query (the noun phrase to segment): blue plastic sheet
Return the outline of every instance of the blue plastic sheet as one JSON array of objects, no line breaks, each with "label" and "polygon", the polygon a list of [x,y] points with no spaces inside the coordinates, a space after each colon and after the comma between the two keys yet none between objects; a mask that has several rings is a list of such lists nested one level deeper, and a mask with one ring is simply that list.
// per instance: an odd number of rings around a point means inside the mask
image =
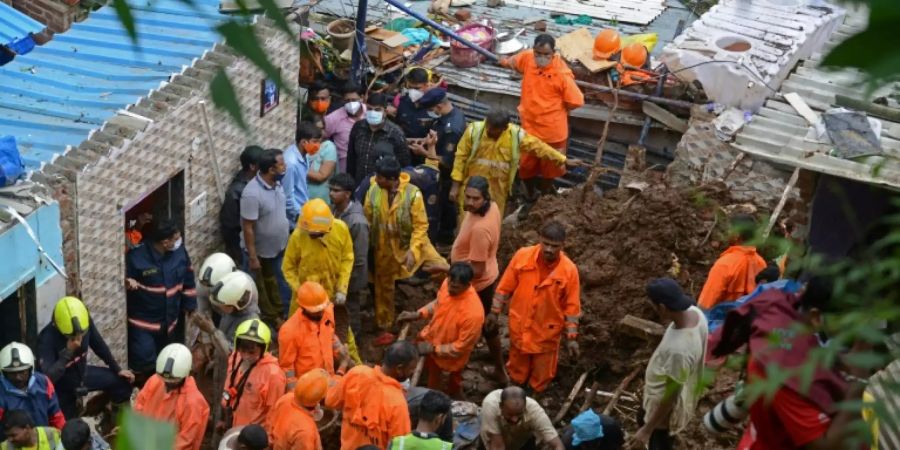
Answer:
[{"label": "blue plastic sheet", "polygon": [[0,186],[7,186],[14,183],[24,172],[24,166],[16,144],[15,137],[10,135],[0,136]]}]

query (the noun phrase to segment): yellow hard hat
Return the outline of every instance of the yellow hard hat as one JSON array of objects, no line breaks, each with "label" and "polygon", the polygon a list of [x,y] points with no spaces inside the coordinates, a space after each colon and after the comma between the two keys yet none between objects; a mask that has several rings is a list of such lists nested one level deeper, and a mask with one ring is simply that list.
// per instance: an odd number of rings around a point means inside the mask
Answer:
[{"label": "yellow hard hat", "polygon": [[53,317],[55,325],[60,332],[64,335],[71,335],[77,333],[83,333],[87,331],[90,324],[88,310],[80,299],[71,296],[67,296],[60,299],[54,308]]},{"label": "yellow hard hat", "polygon": [[328,295],[322,285],[313,281],[305,281],[297,291],[297,302],[300,307],[306,311],[312,313],[316,313],[325,309],[328,303]]},{"label": "yellow hard hat", "polygon": [[310,371],[302,375],[297,381],[294,391],[295,400],[302,406],[311,408],[316,406],[326,396],[328,385],[328,374],[324,369],[318,368]]},{"label": "yellow hard hat", "polygon": [[299,225],[301,229],[309,233],[326,233],[330,231],[334,218],[332,213],[329,207],[323,199],[315,198],[308,201],[302,208],[300,221]]},{"label": "yellow hard hat", "polygon": [[237,349],[237,339],[252,341],[257,343],[264,344],[265,348],[264,351],[268,351],[269,344],[271,343],[271,330],[265,323],[258,319],[250,319],[239,324],[235,332],[235,339],[234,344]]}]

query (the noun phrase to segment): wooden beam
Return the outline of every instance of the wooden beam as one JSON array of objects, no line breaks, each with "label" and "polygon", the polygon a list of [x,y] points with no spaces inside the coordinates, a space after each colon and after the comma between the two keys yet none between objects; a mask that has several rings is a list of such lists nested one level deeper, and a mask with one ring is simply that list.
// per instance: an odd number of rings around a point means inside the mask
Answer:
[{"label": "wooden beam", "polygon": [[661,325],[655,322],[640,318],[630,315],[626,315],[619,323],[622,332],[653,342],[657,341],[662,337],[665,332],[665,328]]},{"label": "wooden beam", "polygon": [[669,128],[684,134],[688,127],[688,122],[656,104],[646,101],[642,103],[642,109],[644,113]]}]

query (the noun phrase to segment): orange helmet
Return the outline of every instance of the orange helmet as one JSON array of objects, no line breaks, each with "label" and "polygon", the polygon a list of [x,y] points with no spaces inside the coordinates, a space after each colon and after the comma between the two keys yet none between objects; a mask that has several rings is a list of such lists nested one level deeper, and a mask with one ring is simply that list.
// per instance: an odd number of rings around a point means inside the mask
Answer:
[{"label": "orange helmet", "polygon": [[311,408],[316,406],[326,396],[328,385],[328,374],[324,369],[318,368],[310,371],[304,374],[298,379],[294,389],[294,396],[296,401],[302,406]]},{"label": "orange helmet", "polygon": [[328,295],[322,285],[313,281],[306,281],[301,285],[297,291],[297,302],[300,307],[306,311],[312,313],[316,313],[324,310],[328,303]]},{"label": "orange helmet", "polygon": [[627,45],[622,49],[621,62],[626,65],[638,68],[643,67],[648,58],[648,53],[647,49],[644,45],[635,42]]},{"label": "orange helmet", "polygon": [[621,44],[621,40],[618,32],[612,29],[603,29],[598,35],[595,40],[593,48],[593,56],[595,60],[605,60],[610,58],[614,54],[619,51]]}]

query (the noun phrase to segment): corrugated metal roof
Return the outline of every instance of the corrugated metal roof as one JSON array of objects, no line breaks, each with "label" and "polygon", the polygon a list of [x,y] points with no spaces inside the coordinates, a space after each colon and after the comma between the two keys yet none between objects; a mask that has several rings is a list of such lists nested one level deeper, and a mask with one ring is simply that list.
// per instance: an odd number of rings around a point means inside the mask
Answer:
[{"label": "corrugated metal roof", "polygon": [[16,137],[24,162],[29,170],[35,170],[66,151],[67,146],[77,146],[117,111],[137,101],[184,68],[220,40],[213,27],[225,18],[218,13],[219,0],[193,0],[193,8],[180,0],[150,0],[131,3],[139,36],[138,44],[134,46],[113,9],[108,6],[92,13],[86,21],[76,24],[66,33],[56,35],[52,41],[0,68],[0,134],[12,134]]},{"label": "corrugated metal roof", "polygon": [[20,54],[25,53],[25,49],[29,50],[35,45],[31,34],[36,34],[45,30],[46,26],[23,13],[0,1],[0,44],[15,49]]},{"label": "corrugated metal roof", "polygon": [[[554,23],[550,11],[529,7],[508,5],[496,8],[488,7],[482,1],[465,7],[470,10],[473,18],[489,19],[500,32],[517,30],[524,27],[526,31],[519,38],[522,42],[530,44],[537,33],[532,25],[523,25],[523,21],[540,19],[546,21],[548,33],[558,37],[584,27],[594,35],[605,28],[614,28],[624,35],[654,32],[658,34],[658,42],[653,52],[654,56],[674,37],[678,22],[682,20],[689,23],[696,19],[695,15],[677,0],[666,0],[666,9],[647,26],[639,26],[630,24],[594,19],[590,26],[576,25],[562,25]],[[468,89],[506,95],[519,96],[521,81],[510,76],[510,72],[489,63],[470,69],[459,69],[447,60],[437,69],[453,83]],[[344,17],[351,17],[355,15],[357,0],[322,0],[312,9],[316,13]],[[377,21],[384,23],[393,19],[407,16],[390,6],[382,0],[369,0],[367,18],[370,23]],[[431,2],[411,2],[410,7],[419,12],[426,13]]]},{"label": "corrugated metal roof", "polygon": [[[833,145],[814,142],[806,139],[809,127],[806,121],[785,101],[779,97],[768,99],[765,105],[752,120],[737,136],[733,145],[741,151],[786,165],[849,179],[900,189],[900,124],[882,119],[881,143],[883,155],[850,160],[828,155]],[[835,71],[818,68],[823,55],[840,42],[864,28],[866,14],[858,11],[847,15],[844,23],[823,51],[804,61],[782,85],[782,93],[797,92],[811,108],[819,113],[837,107],[835,95],[844,95],[860,101],[872,101],[865,98],[864,77],[860,72],[850,69]],[[891,83],[874,94],[873,98],[900,95],[900,83]]]}]

